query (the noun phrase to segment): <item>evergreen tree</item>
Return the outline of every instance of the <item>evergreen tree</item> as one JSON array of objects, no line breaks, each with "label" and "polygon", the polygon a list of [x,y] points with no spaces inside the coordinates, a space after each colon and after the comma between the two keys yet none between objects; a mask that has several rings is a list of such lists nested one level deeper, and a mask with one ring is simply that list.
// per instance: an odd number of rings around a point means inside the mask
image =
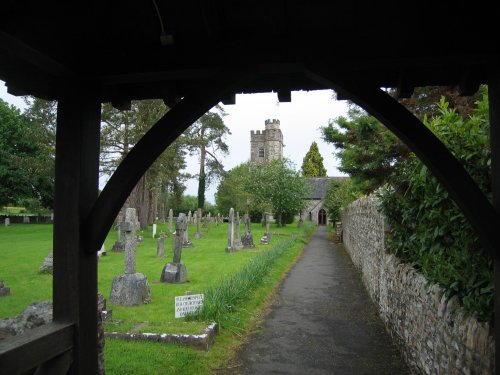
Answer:
[{"label": "evergreen tree", "polygon": [[313,142],[311,145],[309,150],[304,157],[302,167],[301,167],[303,175],[306,177],[326,177],[326,170],[323,164],[323,158],[320,153],[316,142]]}]

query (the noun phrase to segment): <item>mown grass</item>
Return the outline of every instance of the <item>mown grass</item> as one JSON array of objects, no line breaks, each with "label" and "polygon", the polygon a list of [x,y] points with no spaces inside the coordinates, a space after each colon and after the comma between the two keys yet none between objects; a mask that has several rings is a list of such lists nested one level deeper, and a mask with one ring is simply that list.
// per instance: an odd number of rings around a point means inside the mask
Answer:
[{"label": "mown grass", "polygon": [[[190,231],[193,248],[183,250],[182,259],[188,269],[188,283],[176,285],[159,282],[162,266],[172,259],[171,238],[166,239],[166,258],[156,258],[156,239],[152,238],[150,230],[142,232],[144,240],[137,248],[137,271],[146,274],[150,284],[152,299],[151,304],[135,307],[107,306],[113,310],[112,320],[106,324],[106,331],[119,331],[173,333],[199,333],[206,326],[205,322],[188,322],[183,319],[174,319],[174,297],[189,291],[199,293],[224,283],[249,265],[252,259],[259,259],[260,255],[273,252],[270,246],[241,251],[229,254],[224,251],[227,241],[227,225],[217,227],[213,225],[210,230],[202,229],[204,238],[197,240],[192,238],[194,227]],[[256,284],[253,292],[234,305],[230,314],[231,325],[217,336],[216,343],[208,353],[194,349],[173,345],[145,342],[128,342],[120,340],[107,340],[105,348],[107,374],[208,374],[216,368],[224,368],[232,352],[241,342],[241,337],[252,325],[270,292],[298,256],[311,230],[301,235],[298,241],[290,241],[298,231],[294,224],[282,229],[272,228],[274,245],[283,240],[290,242],[289,247],[274,259],[274,264],[262,278],[262,282]],[[0,229],[0,276],[12,290],[12,296],[0,300],[0,317],[17,315],[25,306],[33,301],[51,299],[51,276],[38,274],[38,270],[51,247],[52,226],[48,225],[18,225]],[[108,299],[112,278],[123,272],[124,264],[123,254],[110,251],[115,239],[115,233],[110,233],[105,243],[108,255],[99,259],[99,291]],[[257,244],[264,229],[256,224],[253,228],[254,239]],[[158,229],[166,232],[166,224]]]}]

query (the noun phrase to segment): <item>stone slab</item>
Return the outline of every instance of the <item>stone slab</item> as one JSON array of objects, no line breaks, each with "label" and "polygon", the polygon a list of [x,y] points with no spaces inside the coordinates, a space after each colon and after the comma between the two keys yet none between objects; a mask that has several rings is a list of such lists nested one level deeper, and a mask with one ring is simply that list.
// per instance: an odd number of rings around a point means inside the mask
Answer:
[{"label": "stone slab", "polygon": [[146,276],[140,273],[136,273],[134,274],[122,274],[117,276],[113,279],[109,302],[112,304],[123,306],[136,306],[149,303],[151,301],[150,288]]},{"label": "stone slab", "polygon": [[161,282],[172,283],[178,284],[179,283],[185,283],[187,280],[187,271],[185,265],[182,263],[167,263],[163,268],[160,279]]}]

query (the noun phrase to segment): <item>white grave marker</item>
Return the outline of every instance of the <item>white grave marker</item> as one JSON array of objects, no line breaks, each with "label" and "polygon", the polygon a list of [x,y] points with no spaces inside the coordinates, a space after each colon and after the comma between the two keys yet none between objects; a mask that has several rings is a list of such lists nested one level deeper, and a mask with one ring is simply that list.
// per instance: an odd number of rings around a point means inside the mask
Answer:
[{"label": "white grave marker", "polygon": [[204,298],[204,294],[198,294],[194,295],[176,296],[175,299],[175,318],[183,317],[190,313],[196,312],[203,304]]},{"label": "white grave marker", "polygon": [[153,224],[152,227],[152,237],[155,238],[157,229],[157,224]]}]

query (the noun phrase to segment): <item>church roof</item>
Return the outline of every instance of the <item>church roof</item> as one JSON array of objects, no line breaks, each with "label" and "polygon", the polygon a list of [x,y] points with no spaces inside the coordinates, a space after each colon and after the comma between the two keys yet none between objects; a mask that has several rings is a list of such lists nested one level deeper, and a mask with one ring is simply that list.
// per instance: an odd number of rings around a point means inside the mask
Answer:
[{"label": "church roof", "polygon": [[329,186],[331,181],[335,180],[340,181],[345,179],[348,177],[343,177],[337,176],[339,177],[312,177],[308,178],[309,183],[311,187],[310,192],[306,199],[323,199],[326,195]]}]

